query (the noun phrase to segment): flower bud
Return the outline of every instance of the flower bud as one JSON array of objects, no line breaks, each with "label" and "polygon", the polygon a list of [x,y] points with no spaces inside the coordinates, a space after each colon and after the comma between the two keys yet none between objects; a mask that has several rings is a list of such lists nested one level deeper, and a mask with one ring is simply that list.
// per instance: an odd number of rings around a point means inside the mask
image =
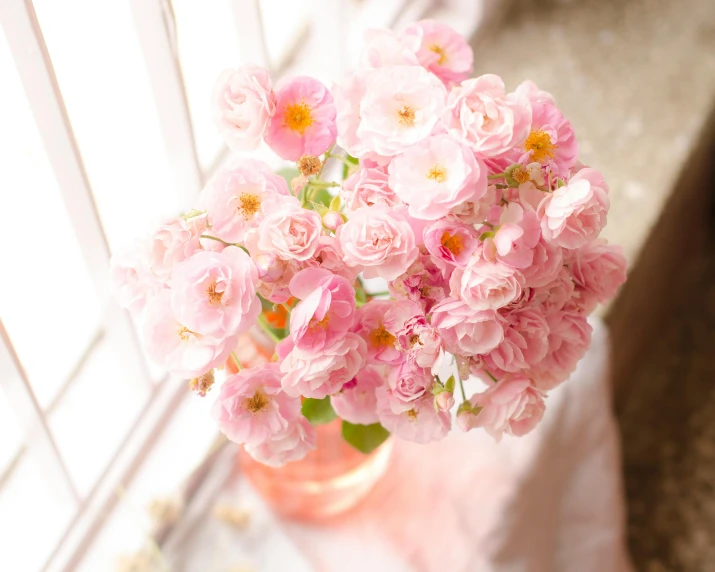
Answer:
[{"label": "flower bud", "polygon": [[321,160],[317,157],[308,155],[303,155],[297,163],[297,167],[301,174],[307,177],[319,173],[322,166]]},{"label": "flower bud", "polygon": [[343,224],[344,221],[341,213],[334,211],[328,211],[323,215],[322,220],[324,226],[329,230],[334,231]]},{"label": "flower bud", "polygon": [[266,283],[273,283],[281,278],[285,270],[286,265],[285,262],[276,257],[275,255],[266,253],[260,253],[253,258],[258,272],[258,276],[260,280]]},{"label": "flower bud", "polygon": [[455,401],[452,393],[448,391],[443,391],[435,395],[435,403],[438,409],[445,412],[451,410],[455,403]]},{"label": "flower bud", "polygon": [[473,423],[476,418],[472,412],[465,410],[461,410],[457,415],[456,420],[457,424],[462,431],[466,432],[474,427]]},{"label": "flower bud", "polygon": [[197,378],[190,379],[189,385],[190,389],[202,397],[205,397],[207,393],[213,385],[215,380],[213,370],[209,370],[209,371],[202,375]]}]

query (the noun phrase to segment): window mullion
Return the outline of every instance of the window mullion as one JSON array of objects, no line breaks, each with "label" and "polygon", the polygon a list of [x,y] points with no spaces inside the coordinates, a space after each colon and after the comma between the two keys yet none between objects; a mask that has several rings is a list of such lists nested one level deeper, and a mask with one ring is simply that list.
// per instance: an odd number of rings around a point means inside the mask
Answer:
[{"label": "window mullion", "polygon": [[181,207],[187,210],[192,206],[203,183],[203,177],[199,163],[184,82],[176,47],[176,26],[172,8],[169,0],[130,0],[136,29],[145,60],[149,77],[152,87],[165,146],[171,167]]}]

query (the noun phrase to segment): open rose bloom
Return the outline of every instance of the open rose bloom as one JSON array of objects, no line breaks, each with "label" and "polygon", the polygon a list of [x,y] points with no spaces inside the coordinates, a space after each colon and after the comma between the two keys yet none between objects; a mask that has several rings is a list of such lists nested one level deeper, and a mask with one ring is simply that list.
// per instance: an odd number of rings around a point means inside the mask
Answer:
[{"label": "open rose bloom", "polygon": [[[225,72],[217,80],[212,101],[215,122],[231,151],[251,151],[264,142],[281,159],[297,165],[289,183],[264,162],[237,156],[211,176],[192,210],[164,221],[153,232],[114,257],[111,277],[117,301],[135,315],[149,356],[173,375],[186,378],[202,397],[216,381],[213,415],[222,432],[260,462],[273,466],[300,459],[316,446],[315,424],[338,417],[347,425],[346,439],[364,453],[374,449],[389,435],[420,443],[444,438],[453,429],[483,429],[496,439],[527,434],[542,420],[550,391],[569,377],[590,345],[589,313],[615,296],[626,277],[626,262],[619,248],[598,237],[607,222],[610,189],[598,171],[579,162],[576,135],[552,96],[529,81],[509,87],[495,74],[471,78],[473,53],[465,39],[443,23],[422,20],[401,31],[369,30],[358,68],[332,86],[305,75],[275,82],[267,70],[251,64]],[[261,330],[276,343],[270,362],[245,368],[238,360],[238,339],[251,331]],[[383,280],[383,293],[370,294],[363,279]]]}]

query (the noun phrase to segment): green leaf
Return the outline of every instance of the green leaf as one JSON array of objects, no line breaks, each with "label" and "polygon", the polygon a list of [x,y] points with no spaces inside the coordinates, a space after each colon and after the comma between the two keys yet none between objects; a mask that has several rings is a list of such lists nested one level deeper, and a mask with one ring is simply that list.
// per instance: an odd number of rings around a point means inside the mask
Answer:
[{"label": "green leaf", "polygon": [[352,156],[348,154],[346,154],[346,160],[355,165],[358,165],[359,163],[359,159]]},{"label": "green leaf", "polygon": [[445,389],[450,392],[454,394],[455,384],[455,378],[452,374],[445,384]]},{"label": "green leaf", "polygon": [[324,204],[320,203],[312,202],[311,200],[311,205],[314,211],[321,215],[321,217],[325,215],[329,210]]},{"label": "green leaf", "polygon": [[329,396],[322,399],[305,398],[302,404],[302,414],[314,425],[318,425],[328,423],[336,418],[336,414],[332,407]]},{"label": "green leaf", "polygon": [[333,197],[330,203],[330,207],[329,207],[331,211],[340,211],[341,205],[341,199],[339,195],[335,195],[337,196]]},{"label": "green leaf", "polygon": [[329,206],[334,196],[325,188],[320,188],[317,192],[313,198],[313,202],[320,203],[326,207],[330,207]]},{"label": "green leaf", "polygon": [[346,442],[362,453],[369,454],[379,446],[389,437],[390,433],[379,423],[368,425],[362,425],[352,424],[346,421],[342,421],[342,435]]}]

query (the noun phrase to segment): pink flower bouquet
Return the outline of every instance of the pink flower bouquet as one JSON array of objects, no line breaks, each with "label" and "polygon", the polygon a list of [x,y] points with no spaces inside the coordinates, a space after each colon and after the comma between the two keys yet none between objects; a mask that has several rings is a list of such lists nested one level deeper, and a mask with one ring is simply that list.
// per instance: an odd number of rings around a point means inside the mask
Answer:
[{"label": "pink flower bouquet", "polygon": [[[316,445],[314,425],[341,417],[347,441],[367,453],[390,435],[422,443],[446,437],[454,422],[463,431],[481,427],[495,438],[529,433],[543,417],[547,392],[568,378],[589,345],[591,329],[586,315],[613,296],[625,279],[625,260],[619,249],[599,239],[609,207],[609,189],[599,172],[578,162],[578,147],[572,127],[550,96],[527,80],[510,93],[494,74],[470,79],[473,55],[465,39],[443,24],[424,20],[399,33],[382,30],[370,31],[359,69],[331,89],[310,77],[287,78],[274,88],[268,70],[251,65],[222,73],[214,90],[214,118],[229,148],[249,152],[264,142],[282,159],[297,163],[296,175],[286,180],[260,161],[240,158],[220,169],[206,185],[192,211],[165,222],[149,237],[114,258],[112,274],[118,300],[138,317],[149,356],[174,375],[192,379],[191,386],[203,396],[214,382],[214,372],[234,361],[219,390],[212,412],[221,430],[260,462],[276,466],[301,458]],[[273,362],[245,369],[234,353],[240,335],[259,327],[276,342]],[[381,294],[367,292],[364,278],[385,281]],[[468,396],[463,385],[469,379],[483,388]]]}]

